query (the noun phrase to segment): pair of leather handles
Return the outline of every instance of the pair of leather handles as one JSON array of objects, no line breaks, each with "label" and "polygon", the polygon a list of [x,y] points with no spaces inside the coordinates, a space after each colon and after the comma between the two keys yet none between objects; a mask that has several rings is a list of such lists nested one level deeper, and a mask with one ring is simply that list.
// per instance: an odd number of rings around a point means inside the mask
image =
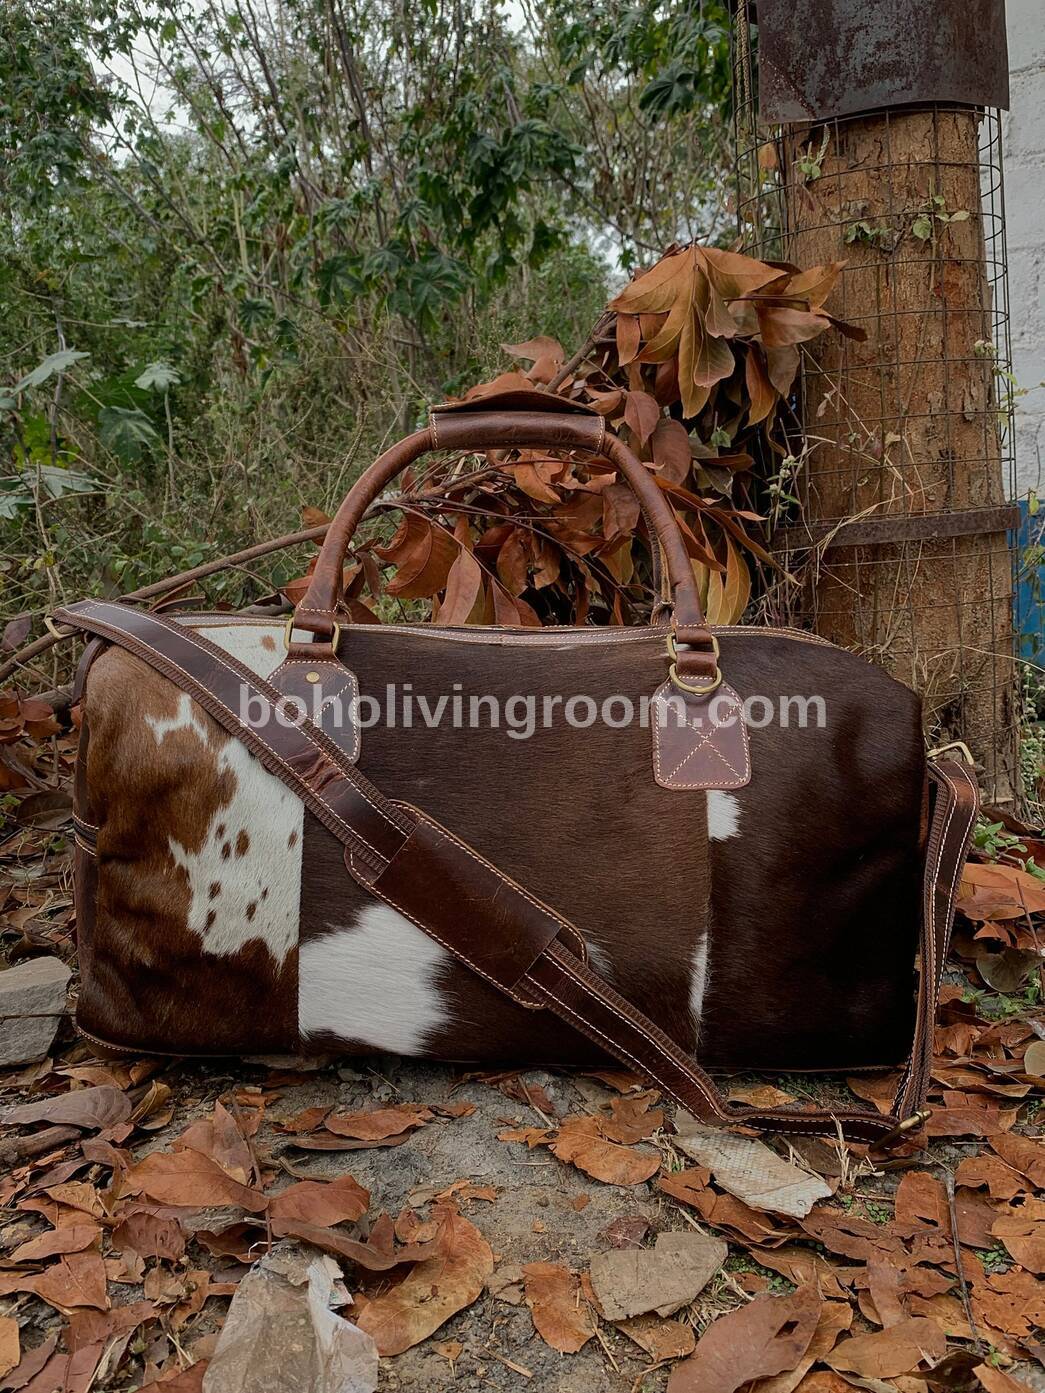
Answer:
[{"label": "pair of leather handles", "polygon": [[[677,647],[676,672],[681,684],[696,692],[710,692],[719,682],[717,644],[706,623],[688,553],[672,511],[650,473],[631,450],[607,428],[603,416],[544,392],[507,392],[457,406],[433,409],[429,426],[399,441],[376,460],[354,485],[330,524],[308,589],[295,612],[293,627],[313,633],[322,642],[333,645],[340,609],[343,568],[350,543],[363,516],[391,480],[428,451],[533,448],[583,451],[602,456],[615,466],[637,496],[662,550],[672,595],[674,637]],[[315,644],[291,648],[292,656],[315,657]]]}]

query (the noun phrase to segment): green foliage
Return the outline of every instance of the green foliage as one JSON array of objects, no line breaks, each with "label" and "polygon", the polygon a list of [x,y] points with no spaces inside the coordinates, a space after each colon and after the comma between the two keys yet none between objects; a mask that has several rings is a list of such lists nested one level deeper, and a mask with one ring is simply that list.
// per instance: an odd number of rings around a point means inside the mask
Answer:
[{"label": "green foliage", "polygon": [[[127,587],[294,526],[302,505],[332,509],[360,467],[393,434],[413,427],[426,403],[507,366],[498,344],[544,332],[578,345],[623,269],[684,237],[724,238],[733,223],[723,203],[729,156],[728,14],[724,1],[639,0],[629,7],[558,0],[524,18],[486,0],[406,6],[380,0],[9,0],[0,37],[0,198],[12,213],[0,226],[0,451],[0,513],[7,531],[0,580],[9,611],[38,610],[58,595]],[[225,580],[231,601],[257,581]]]}]

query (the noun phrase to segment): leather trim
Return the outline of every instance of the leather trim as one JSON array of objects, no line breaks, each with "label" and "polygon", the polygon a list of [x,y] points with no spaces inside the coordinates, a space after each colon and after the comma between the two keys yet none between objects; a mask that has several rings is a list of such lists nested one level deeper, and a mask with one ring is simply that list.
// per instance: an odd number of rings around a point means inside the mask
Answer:
[{"label": "leather trim", "polygon": [[[710,697],[701,698],[677,689],[669,680],[657,689],[651,702],[650,714],[653,736],[653,764],[656,783],[669,790],[729,790],[746,786],[751,780],[750,741],[740,698],[734,689],[723,683]],[[686,722],[680,722],[675,711],[668,704],[669,699],[683,702]],[[663,723],[658,715],[664,711]]]}]

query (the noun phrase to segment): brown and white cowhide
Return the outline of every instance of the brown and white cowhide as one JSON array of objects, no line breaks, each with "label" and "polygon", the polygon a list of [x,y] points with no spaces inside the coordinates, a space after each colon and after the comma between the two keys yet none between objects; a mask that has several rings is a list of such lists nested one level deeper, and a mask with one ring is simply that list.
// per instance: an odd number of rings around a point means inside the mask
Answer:
[{"label": "brown and white cowhide", "polygon": [[[824,731],[751,731],[753,780],[739,791],[665,791],[652,779],[650,730],[554,727],[517,742],[503,732],[379,727],[364,732],[360,766],[387,795],[422,806],[572,921],[586,937],[592,965],[689,1050],[699,1045],[705,1063],[740,1067],[849,1068],[896,1063],[909,1039],[910,1011],[898,984],[913,963],[917,925],[921,752],[916,700],[883,674],[847,654],[778,636],[722,639],[731,682],[740,692],[779,690],[782,670],[795,693],[828,690],[834,722]],[[525,1059],[578,1064],[599,1058],[592,1046],[554,1017],[517,1008],[391,908],[367,895],[344,870],[343,849],[293,795],[184,694],[134,657],[109,649],[95,661],[87,683],[87,795],[79,816],[97,827],[97,895],[92,922],[81,925],[88,964],[79,1017],[87,1030],[110,1042],[195,1052],[328,1047],[463,1060]],[[352,629],[352,659],[367,694],[406,678],[433,703],[468,671],[471,690],[497,695],[544,690],[552,651],[561,691],[619,692],[637,699],[661,681],[663,637],[572,645],[565,641],[474,644],[463,668],[460,641]],[[284,658],[277,625],[197,621],[205,636],[264,677]]]}]

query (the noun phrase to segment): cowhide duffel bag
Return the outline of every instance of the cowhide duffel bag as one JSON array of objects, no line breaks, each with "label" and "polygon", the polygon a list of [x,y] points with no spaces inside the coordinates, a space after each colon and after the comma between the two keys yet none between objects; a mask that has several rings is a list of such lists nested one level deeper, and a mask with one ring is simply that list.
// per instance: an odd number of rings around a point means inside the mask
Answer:
[{"label": "cowhide duffel bag", "polygon": [[[527,392],[433,411],[430,425],[389,449],[356,483],[331,524],[306,595],[288,624],[230,614],[160,615],[130,605],[87,600],[54,616],[93,637],[80,668],[83,720],[76,789],[77,916],[82,982],[76,1019],[86,1037],[112,1048],[198,1054],[325,1049],[392,1052],[452,1061],[523,1061],[571,1067],[617,1057],[702,1118],[776,1131],[837,1135],[878,1143],[917,1118],[929,1070],[933,1019],[958,877],[978,802],[969,767],[955,759],[926,763],[918,697],[877,668],[804,632],[705,624],[684,539],[655,479],[594,412]],[[636,491],[663,555],[672,601],[661,620],[641,629],[394,626],[349,623],[340,590],[346,553],[360,519],[388,482],[426,451],[518,447],[573,451],[607,461]],[[892,1114],[751,1109],[726,1102],[705,1068],[854,1072],[905,1066]]]}]

